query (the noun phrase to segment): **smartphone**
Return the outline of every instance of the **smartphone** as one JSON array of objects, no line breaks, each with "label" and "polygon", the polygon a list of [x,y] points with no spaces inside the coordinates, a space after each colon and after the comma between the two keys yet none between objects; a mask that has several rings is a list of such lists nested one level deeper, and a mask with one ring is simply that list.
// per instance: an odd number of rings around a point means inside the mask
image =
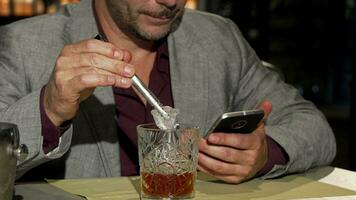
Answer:
[{"label": "smartphone", "polygon": [[215,132],[234,133],[250,133],[254,131],[263,118],[264,116],[264,111],[260,109],[255,109],[257,110],[251,110],[232,112],[222,114],[213,124],[211,128],[209,129],[208,134]]}]

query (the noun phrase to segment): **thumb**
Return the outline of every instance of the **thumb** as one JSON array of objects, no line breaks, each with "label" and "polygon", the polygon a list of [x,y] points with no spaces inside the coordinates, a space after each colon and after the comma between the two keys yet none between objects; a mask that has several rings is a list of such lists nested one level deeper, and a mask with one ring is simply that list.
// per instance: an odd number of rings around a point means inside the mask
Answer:
[{"label": "thumb", "polygon": [[268,116],[272,111],[272,104],[267,100],[263,100],[265,101],[262,101],[258,107],[264,111],[264,116],[262,120],[262,122],[265,122],[267,120]]},{"label": "thumb", "polygon": [[132,57],[131,52],[130,52],[127,50],[122,50],[124,54],[123,58],[123,62],[124,61],[128,63],[131,62]]}]

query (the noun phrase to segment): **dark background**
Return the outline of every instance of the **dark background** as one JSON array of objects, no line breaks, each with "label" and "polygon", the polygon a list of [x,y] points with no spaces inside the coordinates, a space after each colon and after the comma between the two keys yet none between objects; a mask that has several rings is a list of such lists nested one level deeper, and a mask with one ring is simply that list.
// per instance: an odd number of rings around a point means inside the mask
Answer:
[{"label": "dark background", "polygon": [[356,148],[353,143],[356,138],[352,125],[356,123],[355,116],[355,80],[355,52],[356,0],[234,0],[208,0],[200,2],[200,9],[209,11],[230,18],[236,22],[246,38],[262,59],[271,63],[281,69],[287,82],[297,87],[305,98],[314,102],[326,116],[335,133],[338,146],[337,156],[332,165],[338,167],[349,169],[356,171],[356,159],[352,156],[356,153]]},{"label": "dark background", "polygon": [[[271,63],[280,69],[284,75],[287,82],[295,86],[305,98],[314,102],[326,116],[334,131],[337,140],[338,150],[336,158],[331,165],[356,171],[356,159],[352,157],[356,152],[356,147],[353,143],[356,139],[352,124],[356,124],[355,87],[355,53],[356,0],[235,0],[199,0],[198,9],[215,13],[230,18],[237,23],[246,38],[262,59]],[[0,17],[0,26],[25,17],[10,16],[12,17]],[[45,6],[54,5],[59,6],[58,1],[44,1]]]}]

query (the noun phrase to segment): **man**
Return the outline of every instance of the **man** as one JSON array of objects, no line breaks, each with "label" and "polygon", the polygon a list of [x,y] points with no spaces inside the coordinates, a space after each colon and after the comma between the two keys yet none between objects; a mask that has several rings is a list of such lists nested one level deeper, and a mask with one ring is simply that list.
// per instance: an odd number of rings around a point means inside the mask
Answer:
[{"label": "man", "polygon": [[303,99],[294,88],[282,82],[278,75],[264,67],[256,55],[243,38],[237,27],[229,20],[211,14],[183,9],[187,0],[83,0],[79,5],[69,5],[58,13],[26,20],[1,28],[0,51],[0,120],[18,124],[21,136],[20,141],[29,147],[30,153],[26,161],[18,164],[17,175],[21,176],[32,169],[40,168],[43,176],[68,178],[137,175],[137,138],[135,130],[136,125],[152,121],[151,108],[131,86],[131,78],[135,73],[143,80],[165,105],[180,109],[179,122],[199,125],[203,137],[217,116],[225,112],[261,108],[266,114],[264,122],[251,134],[235,134],[215,133],[200,141],[199,169],[229,183],[238,183],[259,176],[265,178],[276,177],[284,174],[304,171],[312,167],[329,164],[335,155],[335,142],[333,134],[325,119],[313,104]]}]

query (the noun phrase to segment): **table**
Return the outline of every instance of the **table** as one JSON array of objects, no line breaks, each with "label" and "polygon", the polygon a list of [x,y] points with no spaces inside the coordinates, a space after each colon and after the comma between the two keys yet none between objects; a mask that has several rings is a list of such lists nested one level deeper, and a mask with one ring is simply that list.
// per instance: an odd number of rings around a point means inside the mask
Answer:
[{"label": "table", "polygon": [[[301,175],[320,182],[344,188],[351,190],[356,191],[356,172],[351,171],[343,169],[330,167],[322,167],[324,168],[314,169],[305,174]],[[313,198],[308,198],[308,200],[318,200],[316,199],[325,200],[354,200],[356,199],[356,195],[349,195],[351,196],[335,197]]]},{"label": "table", "polygon": [[[282,199],[335,200],[343,200],[356,199],[356,172],[346,170],[332,167],[321,167],[323,168],[314,169],[303,174],[293,175],[271,180],[260,180],[256,179],[237,185],[225,184],[203,174],[199,174],[196,189],[197,191],[195,199],[242,199]],[[89,200],[94,199],[108,199],[111,195],[113,199],[139,199],[139,177],[118,177],[116,178],[82,179],[62,180],[51,180],[50,183],[27,183],[25,184],[19,183],[15,185],[15,196],[13,200],[60,200],[81,200],[86,198],[68,193],[60,188],[76,193],[88,194],[97,191],[96,196],[87,197]],[[107,187],[106,193],[98,194]]]}]

